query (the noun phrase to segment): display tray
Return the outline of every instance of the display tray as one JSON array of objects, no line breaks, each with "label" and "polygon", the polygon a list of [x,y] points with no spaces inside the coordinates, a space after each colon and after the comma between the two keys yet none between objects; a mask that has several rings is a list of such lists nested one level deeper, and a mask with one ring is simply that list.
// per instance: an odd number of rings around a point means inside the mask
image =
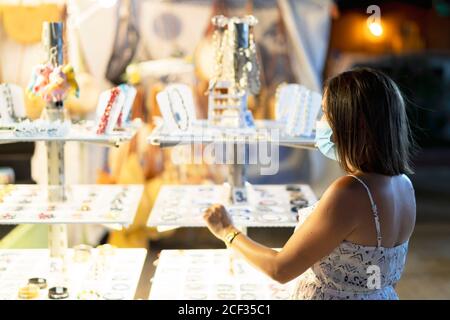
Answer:
[{"label": "display tray", "polygon": [[231,250],[221,249],[211,249],[207,250],[163,250],[160,255],[152,282],[149,300],[200,300],[204,299],[247,300],[284,300],[289,299],[294,288],[294,281],[284,284],[279,284],[251,266]]},{"label": "display tray", "polygon": [[75,262],[74,257],[74,249],[68,249],[64,265],[60,260],[51,259],[47,249],[2,249],[0,253],[0,300],[12,300],[19,299],[18,294],[19,288],[27,284],[29,278],[44,278],[47,282],[47,288],[39,290],[39,296],[35,299],[48,299],[48,289],[57,286],[62,286],[68,288],[69,297],[66,299],[109,299],[113,300],[122,299],[133,299],[136,291],[146,256],[146,249],[113,249],[112,254],[106,255],[100,255],[99,249],[93,249],[90,258],[84,262]]},{"label": "display tray", "polygon": [[206,120],[198,120],[190,131],[171,130],[161,123],[154,129],[148,139],[150,144],[166,147],[189,144],[233,143],[261,143],[266,142],[286,146],[311,149],[315,149],[315,136],[304,137],[300,136],[299,137],[291,136],[285,133],[285,124],[269,120],[261,120],[255,121],[255,129],[229,129],[209,127]]},{"label": "display tray", "polygon": [[0,224],[30,224],[43,223],[47,224],[62,223],[67,224],[71,223],[84,224],[90,223],[101,224],[128,225],[132,223],[142,196],[143,186],[139,185],[76,185],[66,186],[64,190],[66,201],[58,202],[49,200],[49,195],[62,194],[62,188],[55,186],[29,185],[0,185]]},{"label": "display tray", "polygon": [[295,227],[301,218],[302,213],[301,208],[313,205],[317,200],[316,196],[308,185],[253,185],[247,186],[247,193],[248,199],[247,203],[237,205],[229,204],[229,190],[226,185],[188,185],[162,186],[154,205],[147,224],[149,226],[155,226],[204,227],[203,212],[211,205],[217,203],[223,204],[227,209],[236,225],[243,227]]},{"label": "display tray", "polygon": [[73,141],[91,143],[107,144],[112,145],[117,145],[123,142],[131,140],[137,131],[139,124],[138,122],[129,125],[119,130],[116,130],[109,134],[96,134],[96,129],[94,123],[91,121],[87,121],[80,124],[72,124],[67,132],[62,135],[50,135],[46,132],[32,134],[28,135],[24,134],[17,135],[14,131],[14,127],[18,124],[11,124],[11,130],[6,130],[4,129],[0,130],[0,144],[4,143],[23,142],[50,141],[59,141],[64,142]]}]

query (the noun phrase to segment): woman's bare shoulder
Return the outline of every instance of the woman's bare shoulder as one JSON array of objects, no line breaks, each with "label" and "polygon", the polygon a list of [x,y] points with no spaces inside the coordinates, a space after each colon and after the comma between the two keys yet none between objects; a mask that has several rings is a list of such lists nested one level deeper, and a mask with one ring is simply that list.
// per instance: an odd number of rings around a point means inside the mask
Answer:
[{"label": "woman's bare shoulder", "polygon": [[336,215],[342,218],[350,219],[357,216],[358,209],[365,203],[361,200],[368,196],[364,194],[365,190],[359,185],[361,183],[349,176],[344,176],[334,181],[328,188],[323,195],[320,201],[322,206],[328,210],[330,214]]}]

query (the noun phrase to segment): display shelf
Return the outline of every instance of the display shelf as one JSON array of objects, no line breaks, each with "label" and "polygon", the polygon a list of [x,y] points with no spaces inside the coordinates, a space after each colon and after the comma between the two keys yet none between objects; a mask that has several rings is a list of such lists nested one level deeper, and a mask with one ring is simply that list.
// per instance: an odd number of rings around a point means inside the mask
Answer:
[{"label": "display shelf", "polygon": [[276,282],[252,267],[232,251],[223,249],[198,250],[163,250],[160,255],[150,291],[149,300],[204,300],[208,299],[245,300],[288,300],[296,282],[292,281],[283,285]]},{"label": "display shelf", "polygon": [[305,137],[297,137],[291,136],[285,133],[285,125],[276,121],[266,120],[259,120],[255,121],[256,129],[229,129],[209,127],[206,120],[197,120],[190,131],[175,131],[165,126],[163,122],[157,125],[148,138],[149,143],[163,147],[167,147],[179,145],[194,144],[227,143],[262,143],[264,142],[277,144],[283,146],[311,149],[315,148],[315,136]]},{"label": "display shelf", "polygon": [[69,289],[69,299],[81,299],[83,291],[92,293],[84,298],[95,299],[133,299],[136,291],[140,276],[146,256],[146,249],[113,249],[112,254],[107,256],[100,255],[99,249],[92,249],[90,258],[83,262],[76,262],[74,258],[74,249],[68,249],[65,259],[65,265],[62,269],[57,260],[50,258],[49,249],[1,249],[0,254],[0,300],[7,300],[18,299],[18,291],[20,287],[26,285],[29,278],[43,278],[47,280],[47,289],[40,289],[38,299],[48,299],[48,289],[55,286],[63,286]]},{"label": "display shelf", "polygon": [[64,188],[66,200],[62,202],[52,202],[48,200],[49,193],[62,191],[60,186],[25,185],[0,185],[0,190],[2,194],[0,198],[0,224],[33,224],[40,223],[49,224],[70,223],[85,224],[89,223],[96,224],[115,224],[128,225],[132,223],[138,207],[143,191],[143,186],[139,185],[72,185]]},{"label": "display shelf", "polygon": [[240,204],[229,204],[229,187],[225,185],[188,185],[162,186],[149,218],[147,225],[163,227],[168,226],[191,227],[204,227],[203,214],[204,210],[213,204],[218,203],[224,204],[236,225],[243,227],[296,227],[302,213],[297,209],[313,205],[317,200],[316,196],[308,185],[247,185],[248,202]]},{"label": "display shelf", "polygon": [[30,142],[43,141],[68,142],[72,141],[79,142],[104,144],[116,146],[123,142],[131,140],[137,131],[139,124],[138,122],[115,131],[110,134],[96,134],[95,129],[95,124],[90,120],[80,124],[72,124],[66,134],[58,136],[49,135],[47,132],[27,136],[23,134],[17,135],[14,131],[14,127],[18,124],[11,124],[9,130],[0,130],[0,144],[19,142]]}]

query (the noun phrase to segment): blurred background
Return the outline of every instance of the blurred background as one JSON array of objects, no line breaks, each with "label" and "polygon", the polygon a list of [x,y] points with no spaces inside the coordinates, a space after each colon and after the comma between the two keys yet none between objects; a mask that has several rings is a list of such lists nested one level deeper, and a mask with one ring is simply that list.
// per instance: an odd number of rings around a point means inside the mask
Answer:
[{"label": "blurred background", "polygon": [[[356,66],[369,66],[383,70],[398,83],[407,100],[407,108],[418,149],[413,160],[415,172],[411,177],[417,195],[417,225],[411,241],[406,270],[397,288],[401,299],[450,299],[450,0],[414,1],[250,0],[68,0],[64,1],[30,0],[0,0],[0,82],[14,83],[26,88],[33,66],[44,60],[45,56],[40,42],[42,21],[66,21],[66,57],[75,68],[81,89],[80,98],[68,100],[67,107],[73,119],[93,119],[99,93],[116,84],[127,82],[139,89],[133,109],[133,118],[141,117],[146,123],[131,142],[113,150],[97,146],[67,143],[67,183],[143,183],[145,190],[133,225],[124,230],[112,230],[102,226],[70,226],[70,243],[110,243],[120,247],[147,247],[150,251],[137,297],[146,299],[150,284],[148,280],[154,271],[152,263],[161,248],[219,248],[224,246],[204,229],[188,229],[158,230],[145,225],[160,186],[164,184],[222,183],[226,176],[225,169],[205,165],[174,166],[170,160],[170,150],[149,146],[145,139],[154,127],[154,117],[160,115],[155,97],[169,82],[182,82],[192,86],[199,116],[205,118],[207,109],[206,89],[213,70],[211,17],[218,14],[229,16],[253,14],[258,20],[255,31],[261,74],[262,91],[250,99],[249,106],[256,119],[273,118],[276,87],[282,83],[299,83],[320,93],[324,79]],[[249,181],[253,183],[309,183],[319,197],[332,181],[343,174],[335,162],[327,160],[317,152],[283,148],[280,152],[280,172],[274,176],[259,176],[256,168],[249,168]],[[40,169],[45,158],[45,147],[40,143],[0,145],[0,183],[45,183],[46,173]],[[46,226],[0,226],[0,248],[47,247]],[[279,228],[269,233],[263,229],[249,229],[249,236],[270,246],[282,246],[292,232],[290,228]],[[43,105],[39,101],[27,100],[27,113],[32,118],[39,118]],[[372,14],[367,10],[372,4],[380,8],[380,20],[368,20]]]}]

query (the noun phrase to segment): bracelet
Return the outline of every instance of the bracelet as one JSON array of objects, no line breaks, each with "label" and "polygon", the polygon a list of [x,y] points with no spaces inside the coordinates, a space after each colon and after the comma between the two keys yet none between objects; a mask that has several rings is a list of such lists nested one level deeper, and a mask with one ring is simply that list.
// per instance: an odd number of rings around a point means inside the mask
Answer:
[{"label": "bracelet", "polygon": [[65,299],[69,297],[68,289],[65,287],[53,287],[49,289],[48,294],[48,298],[56,300]]},{"label": "bracelet", "polygon": [[117,97],[120,93],[120,89],[118,87],[114,87],[111,91],[110,97],[104,112],[100,120],[100,123],[97,130],[96,134],[101,134],[105,133],[106,128],[112,108],[115,102]]},{"label": "bracelet", "polygon": [[240,234],[242,233],[239,231],[233,231],[229,233],[224,237],[224,243],[225,241],[227,245],[230,246],[235,238]]}]

